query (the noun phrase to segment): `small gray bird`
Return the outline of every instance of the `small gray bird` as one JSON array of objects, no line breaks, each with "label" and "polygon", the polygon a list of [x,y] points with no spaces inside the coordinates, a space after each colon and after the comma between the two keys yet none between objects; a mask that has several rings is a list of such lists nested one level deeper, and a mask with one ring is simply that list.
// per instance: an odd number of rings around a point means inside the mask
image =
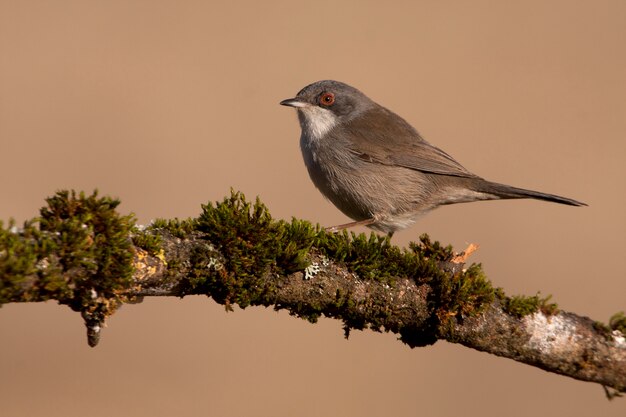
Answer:
[{"label": "small gray bird", "polygon": [[445,152],[425,141],[415,129],[401,117],[376,103],[355,88],[337,81],[325,80],[305,86],[294,98],[283,100],[279,104],[296,108],[302,131],[300,141],[304,161],[313,182],[322,194],[354,222],[328,228],[334,231],[357,225],[365,225],[373,229],[391,234],[412,225],[418,217],[441,205],[485,200],[531,198],[575,206],[587,205],[572,199],[491,182],[471,173]]}]

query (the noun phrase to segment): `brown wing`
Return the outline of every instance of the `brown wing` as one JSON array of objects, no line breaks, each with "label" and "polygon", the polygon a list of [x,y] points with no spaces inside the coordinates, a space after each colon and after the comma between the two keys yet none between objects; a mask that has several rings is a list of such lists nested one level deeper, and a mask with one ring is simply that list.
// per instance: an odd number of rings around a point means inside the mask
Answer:
[{"label": "brown wing", "polygon": [[366,112],[346,124],[341,128],[353,138],[358,138],[350,144],[350,150],[364,160],[374,163],[399,166],[427,173],[464,177],[478,177],[466,169],[449,155],[440,149],[430,144],[423,139],[416,130],[403,119],[385,108],[377,107]]}]

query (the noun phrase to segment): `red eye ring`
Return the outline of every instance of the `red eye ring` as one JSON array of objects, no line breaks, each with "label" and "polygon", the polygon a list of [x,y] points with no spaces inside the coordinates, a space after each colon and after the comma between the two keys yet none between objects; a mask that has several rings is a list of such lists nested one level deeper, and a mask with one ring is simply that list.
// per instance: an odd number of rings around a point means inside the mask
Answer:
[{"label": "red eye ring", "polygon": [[320,105],[327,106],[331,106],[335,101],[335,96],[334,94],[329,92],[324,92],[326,93],[321,94],[319,100]]}]

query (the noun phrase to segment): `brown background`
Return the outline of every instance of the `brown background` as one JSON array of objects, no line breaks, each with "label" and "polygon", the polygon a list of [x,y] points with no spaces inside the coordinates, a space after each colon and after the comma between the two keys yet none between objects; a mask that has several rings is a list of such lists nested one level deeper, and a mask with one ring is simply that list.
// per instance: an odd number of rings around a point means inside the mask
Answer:
[{"label": "brown background", "polygon": [[[330,78],[347,81],[412,122],[428,140],[449,152],[471,170],[490,179],[576,198],[591,204],[588,208],[574,208],[533,201],[488,202],[442,208],[393,238],[401,246],[425,232],[460,249],[472,241],[482,246],[472,259],[483,264],[493,282],[511,294],[552,294],[562,308],[605,321],[615,312],[626,309],[623,261],[626,250],[626,3],[622,1],[537,1],[379,2],[296,1],[231,3],[155,1],[71,1],[45,2],[0,0],[0,219],[34,217],[45,198],[58,189],[98,190],[122,198],[121,211],[135,213],[143,225],[155,218],[197,216],[202,202],[222,199],[232,186],[252,197],[259,195],[278,219],[296,216],[331,226],[347,219],[318,193],[307,177],[298,146],[299,127],[293,110],[277,105],[310,82]],[[4,306],[0,311],[0,405],[2,416],[371,416],[394,415],[453,416],[526,416],[532,414],[574,416],[624,416],[626,400],[607,402],[601,388],[447,343],[411,350],[388,334],[357,332],[344,341],[339,322],[323,319],[317,326],[270,310],[254,308],[229,314],[208,298],[190,297],[183,299],[152,299],[123,308],[111,318],[98,348],[88,349],[80,316],[54,303]]]}]

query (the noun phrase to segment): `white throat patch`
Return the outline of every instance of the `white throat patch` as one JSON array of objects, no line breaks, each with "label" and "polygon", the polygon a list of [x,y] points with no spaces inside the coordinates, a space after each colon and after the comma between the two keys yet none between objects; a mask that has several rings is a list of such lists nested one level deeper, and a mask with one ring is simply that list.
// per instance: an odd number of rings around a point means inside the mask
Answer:
[{"label": "white throat patch", "polygon": [[336,116],[329,110],[314,106],[304,107],[298,108],[298,110],[304,116],[300,118],[302,127],[312,139],[319,140],[336,125],[338,121]]}]

